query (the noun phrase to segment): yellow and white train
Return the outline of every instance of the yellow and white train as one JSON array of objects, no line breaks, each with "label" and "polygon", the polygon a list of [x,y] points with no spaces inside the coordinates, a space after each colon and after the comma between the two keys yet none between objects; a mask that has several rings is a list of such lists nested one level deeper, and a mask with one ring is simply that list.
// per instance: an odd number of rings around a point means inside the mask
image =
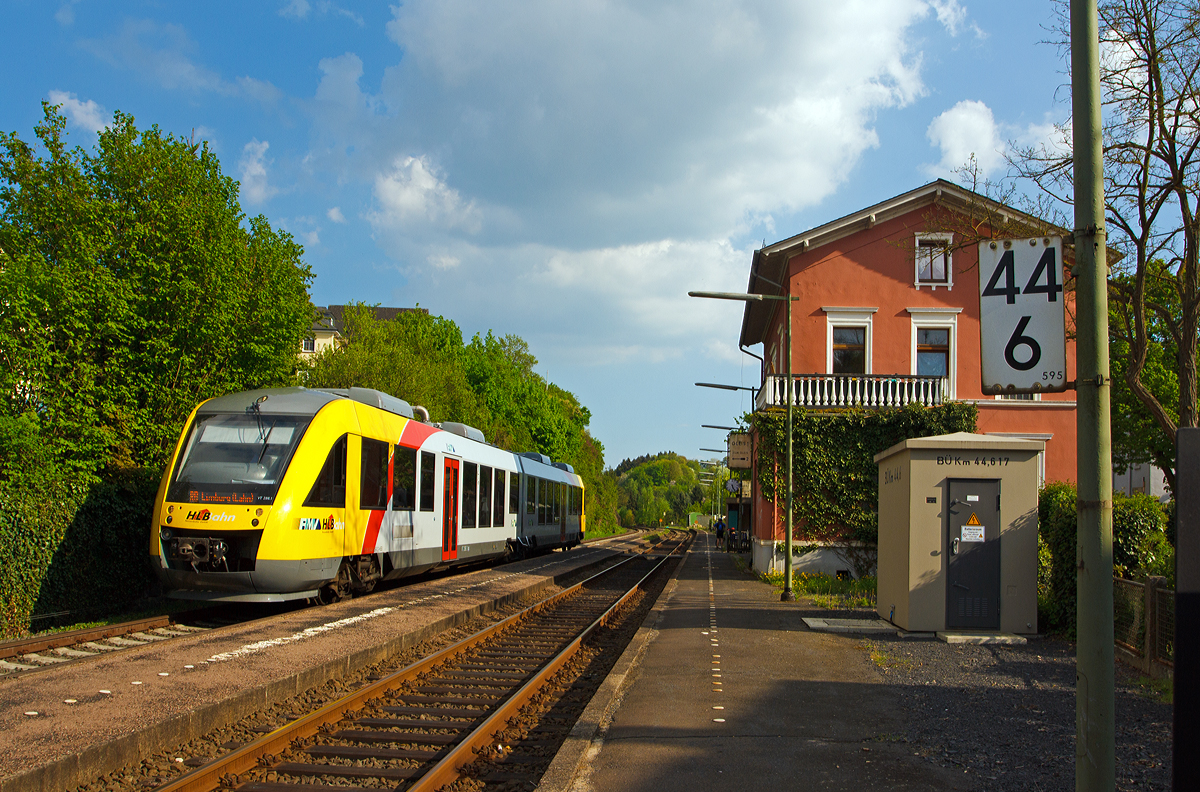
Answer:
[{"label": "yellow and white train", "polygon": [[198,600],[272,602],[312,597],[325,603],[373,587],[378,582],[463,563],[578,545],[585,532],[583,480],[569,466],[539,454],[515,454],[488,444],[479,430],[457,423],[430,424],[424,409],[371,389],[327,390],[289,388],[242,392],[200,403],[189,418],[158,490],[149,545],[153,566],[171,597]]}]

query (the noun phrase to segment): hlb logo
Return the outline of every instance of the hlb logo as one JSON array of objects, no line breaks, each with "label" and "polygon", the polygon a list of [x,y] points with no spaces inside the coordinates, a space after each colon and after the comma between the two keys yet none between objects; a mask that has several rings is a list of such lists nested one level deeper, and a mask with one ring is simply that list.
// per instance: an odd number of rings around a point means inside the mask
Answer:
[{"label": "hlb logo", "polygon": [[209,521],[218,522],[227,522],[234,521],[234,516],[223,513],[214,513],[207,509],[203,509],[198,511],[189,511],[186,517],[186,521],[194,521],[205,522]]},{"label": "hlb logo", "polygon": [[339,530],[344,529],[344,522],[335,520],[332,514],[326,518],[299,518],[299,530]]}]

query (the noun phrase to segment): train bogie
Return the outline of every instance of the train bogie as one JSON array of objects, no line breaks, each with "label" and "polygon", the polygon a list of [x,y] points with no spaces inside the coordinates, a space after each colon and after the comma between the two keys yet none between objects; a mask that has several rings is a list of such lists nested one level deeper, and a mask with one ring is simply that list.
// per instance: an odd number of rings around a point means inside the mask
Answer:
[{"label": "train bogie", "polygon": [[156,571],[172,597],[229,601],[273,601],[312,597],[328,600],[374,587],[375,583],[448,566],[577,543],[583,537],[582,482],[568,467],[519,456],[487,444],[478,431],[460,424],[433,425],[418,420],[405,402],[371,390],[327,391],[293,388],[235,394],[206,402],[193,411],[156,500],[150,550]]}]

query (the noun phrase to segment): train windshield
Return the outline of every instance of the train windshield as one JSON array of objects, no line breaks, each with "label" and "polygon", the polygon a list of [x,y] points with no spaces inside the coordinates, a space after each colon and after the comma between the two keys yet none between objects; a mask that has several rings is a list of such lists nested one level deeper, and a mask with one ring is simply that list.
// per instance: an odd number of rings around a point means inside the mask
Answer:
[{"label": "train windshield", "polygon": [[199,414],[190,428],[168,491],[168,500],[193,503],[259,504],[272,502],[291,456],[310,420],[309,416],[274,415],[250,412],[242,414]]}]

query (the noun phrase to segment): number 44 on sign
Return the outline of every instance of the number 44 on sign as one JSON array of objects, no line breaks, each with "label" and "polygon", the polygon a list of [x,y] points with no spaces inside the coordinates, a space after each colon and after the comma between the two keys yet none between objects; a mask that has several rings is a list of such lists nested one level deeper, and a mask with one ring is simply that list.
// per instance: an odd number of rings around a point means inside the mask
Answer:
[{"label": "number 44 on sign", "polygon": [[1067,383],[1065,344],[1065,310],[1064,305],[1061,237],[1038,237],[1030,239],[984,241],[979,244],[981,361],[982,391],[987,394],[1065,391]]}]

